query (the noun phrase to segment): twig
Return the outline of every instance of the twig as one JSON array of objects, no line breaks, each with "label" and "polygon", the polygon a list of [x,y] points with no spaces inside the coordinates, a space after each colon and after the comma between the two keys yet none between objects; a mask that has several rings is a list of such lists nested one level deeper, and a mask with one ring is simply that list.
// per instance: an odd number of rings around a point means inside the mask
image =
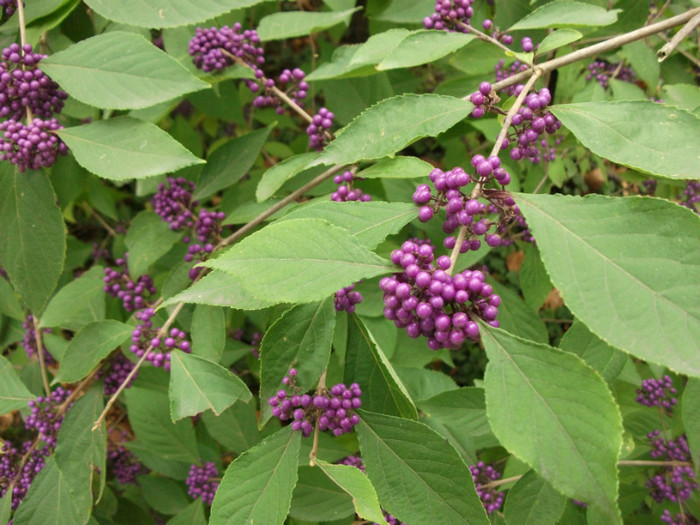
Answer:
[{"label": "twig", "polygon": [[699,13],[690,20],[674,35],[670,41],[657,51],[656,55],[659,62],[663,61],[668,57],[684,38],[686,38],[700,23],[700,13]]},{"label": "twig", "polygon": [[671,467],[680,466],[690,466],[694,465],[690,462],[680,461],[665,461],[643,460],[618,460],[618,466],[639,466],[662,467],[667,466]]},{"label": "twig", "polygon": [[[316,465],[316,459],[318,450],[320,429],[318,419],[315,425],[314,432],[314,436],[312,448],[309,455],[309,465],[312,467]],[[327,370],[324,370],[320,377],[318,386],[317,387],[317,391],[323,391],[327,388],[325,383]]]},{"label": "twig", "polygon": [[105,230],[113,237],[117,237],[117,233],[87,202],[83,202],[83,208],[96,219]]},{"label": "twig", "polygon": [[507,478],[496,480],[479,486],[482,488],[493,488],[513,482],[517,481],[523,477],[523,475],[518,475]]},{"label": "twig", "polygon": [[494,45],[505,51],[506,53],[511,54],[513,53],[513,50],[504,45],[500,41],[477,29],[472,26],[460,21],[456,21],[456,24],[462,28],[467,30],[470,34],[474,34],[478,38],[483,41]]}]

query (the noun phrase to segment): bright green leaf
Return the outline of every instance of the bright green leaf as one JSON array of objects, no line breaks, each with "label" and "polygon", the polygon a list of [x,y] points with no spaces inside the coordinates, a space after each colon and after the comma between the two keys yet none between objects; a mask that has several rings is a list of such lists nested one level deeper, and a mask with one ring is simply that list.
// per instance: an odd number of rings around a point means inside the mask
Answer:
[{"label": "bright green leaf", "polygon": [[594,334],[580,321],[576,320],[563,336],[558,346],[562,349],[575,354],[582,358],[587,364],[599,372],[609,384],[619,375],[628,360],[627,355],[611,346]]},{"label": "bright green leaf", "polygon": [[566,498],[558,492],[546,481],[530,470],[509,490],[505,504],[505,517],[507,523],[515,525],[553,525],[557,523],[566,503]]},{"label": "bright green leaf", "polygon": [[397,178],[401,179],[408,178],[423,178],[429,175],[433,168],[432,165],[416,157],[404,156],[399,156],[391,158],[382,159],[371,166],[359,172],[356,177],[365,179],[378,178]]},{"label": "bright green leaf", "polygon": [[192,502],[189,506],[167,522],[167,525],[207,525],[207,520],[204,511],[204,503],[199,498]]},{"label": "bright green leaf", "polygon": [[510,31],[553,27],[604,26],[612,24],[617,20],[617,10],[608,11],[601,7],[586,3],[569,0],[558,0],[546,4],[536,9],[516,23],[510,27]]},{"label": "bright green leaf", "polygon": [[147,476],[141,476],[138,481],[144,499],[148,505],[158,512],[168,515],[173,515],[184,511],[188,508],[190,501],[186,493],[186,487],[182,483],[165,477]]},{"label": "bright green leaf", "polygon": [[26,315],[22,308],[16,295],[9,282],[5,279],[0,279],[0,313],[14,319],[23,321],[26,317]]},{"label": "bright green leaf", "polygon": [[516,292],[493,279],[489,279],[487,283],[491,284],[496,294],[500,296],[502,300],[497,317],[501,327],[513,334],[534,341],[545,343],[549,343],[549,335],[545,325],[536,312],[521,299]]},{"label": "bright green leaf", "polygon": [[665,85],[662,87],[663,95],[663,99],[665,104],[673,105],[691,112],[700,106],[700,87],[688,84],[676,84],[674,85]]},{"label": "bright green leaf", "polygon": [[156,213],[149,211],[142,211],[133,218],[125,239],[125,244],[128,250],[128,266],[130,275],[136,280],[142,275],[147,274],[150,267],[161,257],[170,251],[170,250],[180,238],[180,234],[170,229],[169,225]]},{"label": "bright green leaf", "polygon": [[539,251],[535,245],[527,242],[523,247],[525,258],[520,270],[520,285],[525,302],[535,311],[539,311],[552,289],[552,285],[548,275],[540,257]]},{"label": "bright green leaf", "polygon": [[427,30],[419,30],[408,35],[386,56],[382,58],[376,66],[377,70],[386,70],[411,67],[434,62],[447,55],[463,47],[473,41],[476,37],[462,33]]},{"label": "bright green leaf", "polygon": [[20,408],[25,408],[30,400],[34,400],[35,396],[31,393],[17,375],[11,363],[4,356],[0,355],[0,414],[5,414]]},{"label": "bright green leaf", "polygon": [[392,0],[388,7],[372,19],[387,22],[413,24],[420,24],[423,18],[429,16],[434,9],[435,5],[434,0]]},{"label": "bright green leaf", "polygon": [[104,318],[105,313],[104,300],[104,269],[99,267],[94,267],[74,281],[68,283],[53,296],[42,315],[40,321],[40,327],[64,327],[73,331],[77,331],[90,322],[98,321]]},{"label": "bright green leaf", "polygon": [[547,35],[541,42],[536,51],[536,55],[542,55],[581,39],[584,36],[579,31],[572,29],[560,29]]},{"label": "bright green leaf", "polygon": [[257,429],[257,419],[255,403],[249,403],[237,402],[217,416],[208,410],[202,414],[202,419],[209,434],[227,449],[240,454],[255,445],[260,441],[261,436]]},{"label": "bright green leaf", "polygon": [[360,8],[356,8],[345,11],[327,12],[299,11],[287,11],[270,14],[261,19],[257,27],[257,31],[261,41],[279,40],[307,35],[327,29],[342,23],[347,25],[353,13]]},{"label": "bright green leaf", "polygon": [[278,189],[282,187],[285,182],[304,171],[307,165],[319,155],[317,152],[308,152],[292,156],[273,166],[263,173],[256,190],[256,198],[258,202],[262,202],[273,196]]}]

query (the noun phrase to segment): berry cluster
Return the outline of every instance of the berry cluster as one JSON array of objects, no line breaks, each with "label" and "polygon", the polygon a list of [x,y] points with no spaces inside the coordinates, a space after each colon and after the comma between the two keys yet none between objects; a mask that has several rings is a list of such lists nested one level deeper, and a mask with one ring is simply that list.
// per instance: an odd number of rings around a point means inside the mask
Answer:
[{"label": "berry cluster", "polygon": [[[185,261],[192,262],[196,258],[200,261],[204,260],[214,251],[214,247],[221,239],[222,223],[226,216],[224,212],[215,212],[201,208],[198,217],[193,226],[194,231],[199,242],[190,245],[185,256]],[[189,273],[190,279],[195,279],[203,269],[201,268],[192,268]],[[182,240],[189,243],[190,237],[186,237]]]},{"label": "berry cluster", "polygon": [[496,319],[501,299],[484,280],[484,272],[466,270],[454,276],[447,273],[451,260],[446,256],[438,257],[434,264],[433,247],[427,244],[419,245],[411,241],[406,241],[400,250],[394,250],[391,255],[392,262],[402,267],[404,272],[380,280],[380,287],[384,293],[384,316],[400,328],[406,328],[409,337],[416,338],[422,335],[428,339],[428,346],[434,350],[445,348],[458,349],[466,340],[477,341],[481,335],[476,319],[482,319],[492,326],[500,326]]},{"label": "berry cluster", "polygon": [[[259,332],[255,331],[253,333],[249,343],[251,348],[251,353],[256,359],[260,359],[260,354],[259,349],[263,334]],[[230,336],[234,339],[243,342],[244,330],[239,328]]]},{"label": "berry cluster", "polygon": [[[129,374],[134,368],[135,364],[119,352],[115,358],[111,360],[107,368],[100,373],[100,377],[104,377],[104,395],[109,396],[115,394],[121,385],[126,379]],[[138,375],[137,371],[125,388],[129,388]]]},{"label": "berry cluster", "polygon": [[[651,496],[657,502],[668,500],[672,502],[681,502],[690,498],[692,491],[698,488],[693,469],[689,466],[679,465],[672,467],[668,466],[661,469],[647,481],[646,487],[652,489]],[[689,462],[691,457],[686,437],[682,435],[675,440],[666,440],[660,437],[660,431],[656,430],[646,435],[652,447],[650,454],[655,459],[661,458],[668,461]]]},{"label": "berry cluster", "polygon": [[120,434],[121,442],[118,444],[114,444],[111,439],[108,442],[108,449],[107,454],[108,468],[118,482],[124,485],[129,484],[138,485],[136,478],[140,475],[148,473],[149,469],[142,464],[131,451],[126,448],[121,444],[128,436],[126,432],[122,430]]},{"label": "berry cluster", "polygon": [[194,498],[200,498],[207,505],[211,506],[220,482],[213,480],[219,476],[216,466],[213,462],[206,462],[203,467],[195,464],[191,465],[186,482],[188,489],[188,495]]},{"label": "berry cluster", "polygon": [[334,298],[334,303],[336,311],[345,311],[352,314],[355,310],[355,305],[361,303],[364,297],[358,292],[353,290],[356,285],[352,284],[347,287],[341,289],[336,292]]},{"label": "berry cluster", "polygon": [[673,396],[678,392],[672,385],[672,380],[670,376],[666,375],[659,379],[650,378],[642,381],[641,389],[636,389],[637,396],[635,401],[643,405],[651,407],[654,406],[660,406],[664,408],[667,414],[671,414],[675,405],[677,404],[677,399]]},{"label": "berry cluster", "polygon": [[473,478],[477,493],[488,515],[501,508],[504,498],[504,493],[495,491],[497,489],[487,486],[491,482],[501,478],[501,473],[494,469],[491,465],[487,465],[483,462],[478,462],[477,464],[469,467]]},{"label": "berry cluster", "polygon": [[[45,465],[45,461],[51,452],[51,447],[32,448],[32,441],[25,441],[19,449],[14,446],[7,440],[0,449],[0,498],[4,496],[12,484],[12,493],[11,510],[16,510],[26,495],[33,480]],[[21,467],[22,459],[28,454],[27,459]]]},{"label": "berry cluster", "polygon": [[354,174],[350,171],[345,171],[342,173],[334,176],[333,181],[339,187],[331,195],[331,200],[337,202],[357,201],[366,202],[371,201],[371,196],[358,188],[354,188],[353,183],[356,179]]},{"label": "berry cluster", "polygon": [[321,431],[329,430],[336,436],[351,432],[359,421],[359,417],[353,411],[361,406],[361,389],[357,383],[352,383],[348,388],[343,382],[335,385],[329,390],[320,388],[314,395],[304,394],[300,395],[294,379],[297,373],[296,369],[292,368],[283,380],[284,384],[293,389],[294,393],[290,396],[287,391],[282,389],[269,399],[269,404],[272,408],[272,415],[283,421],[292,420],[291,427],[296,431],[301,431],[304,437],[310,436],[316,423]]},{"label": "berry cluster", "polygon": [[135,282],[131,277],[127,265],[128,253],[115,261],[119,267],[118,271],[106,266],[104,279],[105,285],[103,290],[111,296],[120,299],[125,309],[129,312],[143,309],[148,305],[147,300],[152,296],[156,294],[156,289],[150,276],[146,275],[142,275]]},{"label": "berry cluster", "polygon": [[[241,24],[237,23],[232,27],[226,26],[219,28],[197,28],[195,36],[189,42],[189,53],[192,57],[196,67],[206,72],[219,72],[234,64],[238,59],[252,68],[257,78],[262,78],[262,71],[260,67],[264,62],[263,52],[258,34],[255,30],[242,30]],[[249,81],[257,87],[257,83]]]},{"label": "berry cluster", "polygon": [[306,127],[306,132],[309,137],[309,148],[320,151],[325,147],[327,138],[326,135],[328,131],[333,126],[334,114],[325,107],[321,107],[316,114],[312,118],[312,122]]},{"label": "berry cluster", "polygon": [[469,25],[474,12],[472,6],[474,0],[435,0],[435,11],[430,16],[423,19],[423,24],[426,29],[446,30],[467,33],[469,32]]},{"label": "berry cluster", "polygon": [[17,7],[17,0],[0,0],[0,7],[4,10],[4,14],[8,17],[12,15],[16,11]]},{"label": "berry cluster", "polygon": [[491,19],[485,19],[482,24],[483,30],[493,38],[498,41],[499,41],[505,45],[511,45],[513,42],[513,37],[505,32],[501,32]]},{"label": "berry cluster", "polygon": [[199,203],[192,201],[192,197],[195,187],[194,183],[182,177],[168,177],[168,184],[162,183],[158,185],[158,190],[151,200],[155,212],[163,218],[163,220],[169,224],[171,229],[175,231],[179,231],[186,228],[191,228],[194,224],[192,208]]},{"label": "berry cluster", "polygon": [[530,37],[523,37],[521,41],[521,46],[524,52],[531,52],[533,51],[535,47]]},{"label": "berry cluster", "polygon": [[700,200],[700,181],[694,180],[689,180],[682,194],[682,200],[678,203],[698,213],[699,211],[696,205]]},{"label": "berry cluster", "polygon": [[678,513],[674,517],[668,509],[665,509],[662,514],[660,518],[662,522],[671,525],[696,525],[700,524],[700,522],[694,516],[687,513]]},{"label": "berry cluster", "polygon": [[[279,89],[283,91],[293,102],[300,106],[303,105],[303,101],[306,97],[310,86],[304,81],[305,75],[304,71],[298,68],[291,70],[285,68],[278,78]],[[275,82],[271,79],[265,79],[263,84],[267,92],[263,95],[259,95],[254,99],[253,104],[256,107],[275,107],[276,112],[280,115],[284,114],[284,108],[282,105],[282,100],[270,89],[275,86]]]},{"label": "berry cluster", "polygon": [[[525,71],[530,68],[528,65],[517,60],[512,63],[507,69],[504,65],[505,63],[502,58],[496,65],[495,68],[496,82],[499,82],[508,78],[518,73]],[[518,84],[502,89],[503,92],[511,96],[517,96],[523,88],[523,84]]]},{"label": "berry cluster", "polygon": [[161,340],[157,335],[159,330],[154,328],[151,319],[155,314],[154,308],[147,308],[135,313],[134,317],[142,322],[132,331],[132,344],[129,349],[140,358],[145,354],[149,346],[153,349],[148,355],[146,359],[157,367],[162,367],[166,370],[170,371],[170,350],[177,348],[187,353],[191,353],[191,346],[190,342],[186,340],[186,332],[174,327],[170,329],[169,335]]},{"label": "berry cluster", "polygon": [[[36,338],[36,334],[34,328],[34,318],[30,313],[24,321],[22,325],[25,331],[21,344],[25,350],[28,357],[31,358],[35,355],[38,355],[38,351]],[[44,356],[45,364],[49,365],[57,362],[50,353],[44,348]],[[51,328],[43,328],[39,331],[42,333],[51,333]]]},{"label": "berry cluster", "polygon": [[57,441],[57,436],[63,421],[64,413],[58,414],[58,408],[70,395],[71,391],[65,390],[60,386],[47,397],[40,396],[35,400],[29,401],[30,413],[25,420],[25,427],[29,430],[36,430],[41,440],[45,442],[50,448],[55,448]]},{"label": "berry cluster", "polygon": [[23,172],[28,169],[37,170],[43,167],[50,167],[56,162],[58,155],[66,155],[68,150],[66,146],[54,132],[62,127],[55,118],[44,120],[35,117],[30,125],[26,125],[20,121],[8,120],[0,124],[0,131],[4,132],[0,138],[0,160],[6,160],[18,166],[19,171]]},{"label": "berry cluster", "polygon": [[612,78],[627,82],[634,83],[636,79],[636,75],[631,68],[624,66],[622,62],[615,63],[611,63],[601,60],[592,62],[588,67],[588,73],[586,77],[588,81],[595,79],[604,88],[609,87],[609,80]]}]

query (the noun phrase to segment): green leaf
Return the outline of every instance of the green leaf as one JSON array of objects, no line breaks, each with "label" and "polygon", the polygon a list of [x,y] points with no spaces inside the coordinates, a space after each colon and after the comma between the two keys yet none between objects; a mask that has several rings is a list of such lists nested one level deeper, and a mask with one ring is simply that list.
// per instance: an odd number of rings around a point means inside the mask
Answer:
[{"label": "green leaf", "polygon": [[390,272],[392,268],[389,263],[364,247],[348,232],[319,219],[295,219],[271,224],[246,238],[226,251],[220,257],[203,262],[204,266],[224,271],[239,279],[246,289],[267,301],[286,302],[309,302],[322,299],[352,282]]},{"label": "green leaf", "polygon": [[302,391],[310,390],[316,383],[328,364],[335,325],[335,310],[332,296],[318,303],[298,305],[285,312],[279,319],[272,324],[263,337],[260,350],[260,370],[261,426],[271,417],[271,409],[267,401],[282,387],[282,380],[293,366],[297,371],[295,382]]},{"label": "green leaf", "polygon": [[167,522],[168,525],[207,525],[207,520],[204,511],[204,504],[201,499],[197,499],[189,505],[189,506]]},{"label": "green leaf", "polygon": [[562,349],[575,354],[582,358],[587,364],[599,372],[605,381],[610,383],[619,376],[628,360],[626,354],[609,345],[593,333],[580,321],[576,320],[563,336],[558,346]]},{"label": "green leaf", "polygon": [[540,256],[539,251],[535,245],[527,243],[523,247],[525,258],[520,270],[520,285],[525,302],[535,311],[539,311],[553,287]]},{"label": "green leaf", "polygon": [[240,454],[257,444],[260,440],[260,434],[257,429],[257,422],[256,407],[254,403],[237,402],[217,416],[208,411],[202,414],[202,419],[209,434],[228,450]]},{"label": "green leaf", "polygon": [[536,49],[536,55],[544,55],[544,54],[559,48],[565,46],[582,38],[584,36],[579,31],[572,29],[560,29],[547,35]]},{"label": "green leaf", "polygon": [[10,519],[12,510],[12,491],[6,491],[5,495],[0,498],[0,523],[8,523]]},{"label": "green leaf", "polygon": [[619,56],[624,59],[633,70],[636,76],[645,83],[651,92],[655,92],[659,82],[660,70],[660,64],[656,57],[656,51],[651,49],[647,43],[643,41],[636,41],[623,46],[618,52]]},{"label": "green leaf", "polygon": [[386,56],[382,58],[376,66],[378,70],[386,70],[411,67],[434,62],[468,44],[477,37],[461,33],[430,30],[419,30],[408,35]]},{"label": "green leaf", "polygon": [[348,334],[344,380],[346,384],[357,382],[362,390],[362,405],[364,409],[379,413],[395,415],[417,420],[417,411],[405,388],[396,374],[391,364],[381,350],[363,322],[357,315],[350,315],[348,321]]},{"label": "green leaf", "polygon": [[307,165],[319,155],[317,152],[308,152],[295,155],[284,160],[273,166],[264,172],[256,189],[256,201],[262,202],[273,196],[277,190],[281,188],[288,180],[305,171]]},{"label": "green leaf", "polygon": [[617,10],[608,11],[601,7],[586,3],[569,0],[558,0],[539,7],[510,27],[510,31],[556,27],[604,26],[612,24],[617,20]]},{"label": "green leaf", "polygon": [[178,350],[174,350],[170,353],[171,359],[171,368],[169,392],[170,402],[170,412],[173,422],[209,409],[217,415],[240,399],[247,401],[253,398],[245,384],[233,373],[216,363],[195,355],[190,355]]},{"label": "green leaf", "polygon": [[553,106],[551,110],[564,126],[568,128],[582,144],[598,155],[620,164],[651,174],[677,179],[700,178],[700,166],[697,148],[688,138],[700,134],[700,118],[683,110],[647,101],[627,101],[623,102],[591,102]]},{"label": "green leaf", "polygon": [[59,326],[73,331],[77,331],[89,323],[103,319],[105,314],[103,267],[94,267],[77,279],[67,284],[56,293],[48,304],[40,319],[40,327],[55,327]]},{"label": "green leaf", "polygon": [[566,502],[566,498],[558,492],[548,483],[533,471],[529,471],[509,490],[505,504],[505,518],[508,523],[523,525],[553,525],[558,522],[559,518],[563,512]]},{"label": "green leaf", "polygon": [[307,35],[328,29],[342,23],[347,25],[353,13],[360,7],[343,11],[326,12],[292,11],[273,13],[261,19],[257,27],[257,31],[261,41],[279,40]]},{"label": "green leaf", "polygon": [[170,413],[168,395],[163,392],[133,386],[125,391],[130,423],[140,446],[157,457],[167,461],[191,464],[200,462],[200,456],[197,445],[194,429],[190,421],[180,421],[173,423],[170,418]]},{"label": "green leaf", "polygon": [[188,166],[205,163],[196,157],[164,131],[152,124],[127,117],[118,117],[75,127],[62,129],[56,132],[71,150],[79,164],[98,176],[117,181],[136,179],[175,171]]},{"label": "green leaf", "polygon": [[136,280],[143,274],[147,274],[149,269],[157,260],[170,251],[173,246],[180,240],[180,233],[171,230],[168,224],[156,213],[149,211],[142,211],[133,218],[124,242],[128,250],[128,266],[130,275]]},{"label": "green leaf", "polygon": [[203,200],[213,195],[217,192],[234,184],[247,174],[248,170],[252,167],[271,131],[273,126],[269,126],[232,139],[216,149],[207,160],[207,164],[204,168],[197,183],[197,188],[193,195],[193,200]]},{"label": "green leaf", "polygon": [[373,17],[374,20],[378,20],[386,22],[413,24],[419,24],[423,18],[429,16],[434,8],[435,4],[433,0],[392,0],[389,6],[378,15]]},{"label": "green leaf", "polygon": [[487,329],[481,336],[489,360],[484,377],[487,414],[494,434],[506,449],[531,466],[541,476],[566,496],[584,501],[602,510],[608,523],[621,523],[617,505],[617,461],[622,443],[622,423],[620,413],[612,395],[601,377],[576,356],[547,346],[518,338],[498,329]]},{"label": "green leaf", "polygon": [[5,279],[0,279],[0,313],[17,320],[23,321],[26,317],[25,313],[22,308],[16,295],[9,282]]},{"label": "green leaf", "polygon": [[122,0],[118,3],[108,0],[87,0],[85,4],[107,19],[122,23],[139,27],[156,28],[167,28],[193,24],[222,15],[236,9],[253,6],[262,3],[268,0],[150,0],[146,2],[139,0]]},{"label": "green leaf", "polygon": [[228,467],[218,488],[211,510],[210,525],[237,525],[245,523],[257,523],[269,525],[282,525],[289,510],[293,489],[297,479],[298,458],[301,439],[301,433],[292,431],[291,427],[287,426],[235,459]]},{"label": "green leaf", "polygon": [[414,421],[362,411],[358,430],[361,453],[368,477],[376,489],[383,508],[402,521],[435,525],[476,524],[490,524],[476,492],[470,471],[456,451],[445,439],[424,424]]},{"label": "green leaf", "polygon": [[389,235],[397,233],[407,224],[416,218],[418,209],[414,204],[404,203],[392,203],[376,201],[364,202],[350,202],[317,201],[298,207],[283,217],[280,221],[292,219],[322,219],[334,225],[348,230],[364,246],[369,249],[373,249]]},{"label": "green leaf", "polygon": [[[9,163],[3,162],[0,166],[0,253],[0,260],[15,290],[35,315],[40,315],[56,286],[63,269],[66,247],[65,229],[60,211],[56,204],[56,198],[48,176],[40,171],[29,171],[21,174]],[[41,256],[37,256],[36,250],[40,250]]]},{"label": "green leaf", "polygon": [[399,156],[380,160],[368,168],[361,171],[357,174],[358,178],[372,179],[373,178],[397,178],[401,179],[410,178],[422,178],[428,176],[433,169],[432,165],[416,157],[404,156]]},{"label": "green leaf", "polygon": [[55,80],[69,95],[82,102],[99,108],[116,109],[129,109],[144,108],[179,97],[187,93],[207,89],[209,85],[191,74],[184,66],[141,36],[133,33],[114,31],[95,36],[76,43],[64,50],[51,55],[41,61],[41,69]]},{"label": "green leaf", "polygon": [[226,342],[226,318],[224,310],[220,307],[204,305],[198,305],[194,310],[192,318],[190,334],[192,341],[192,354],[203,357],[211,361],[218,362],[223,352]]},{"label": "green leaf", "polygon": [[384,519],[382,511],[379,504],[375,490],[368,478],[357,468],[345,465],[341,465],[331,464],[321,460],[316,460],[316,465],[332,480],[352,497],[355,510],[358,516],[366,520],[381,523]]},{"label": "green leaf", "polygon": [[582,198],[578,197],[517,194],[516,201],[537,241],[543,261],[552,280],[570,310],[593,332],[607,342],[631,354],[654,363],[658,363],[684,374],[700,376],[700,307],[696,299],[700,293],[700,217],[691,211],[664,200],[642,197],[616,198],[593,195]]},{"label": "green leaf", "polygon": [[164,477],[148,476],[141,476],[138,481],[144,499],[148,505],[158,512],[168,515],[173,515],[184,511],[188,508],[190,501],[185,491],[185,486],[180,482]]},{"label": "green leaf", "polygon": [[386,99],[369,108],[336,134],[336,139],[331,142],[312,165],[324,164],[326,165],[349,164],[362,160],[376,159],[393,154],[419,139],[428,136],[435,136],[455,125],[471,113],[473,106],[470,102],[457,98],[431,94],[414,95],[410,94]]},{"label": "green leaf", "polygon": [[25,408],[30,400],[34,400],[35,396],[31,393],[17,375],[11,363],[4,356],[0,355],[0,414],[6,414],[20,408]]},{"label": "green leaf", "polygon": [[320,521],[333,521],[350,516],[354,516],[354,509],[351,498],[348,494],[329,479],[320,469],[307,466],[299,466],[298,480],[294,489],[289,516],[296,520],[319,522]]},{"label": "green leaf", "polygon": [[256,310],[265,308],[276,304],[274,299],[267,300],[250,292],[241,285],[241,279],[219,271],[215,271],[206,275],[187,289],[164,302],[161,307],[168,306],[180,302],[218,306],[225,306],[243,310]]},{"label": "green leaf", "polygon": [[700,472],[700,380],[691,378],[686,385],[683,393],[682,402],[682,412],[681,416],[685,429],[688,442],[696,473]]},{"label": "green leaf", "polygon": [[513,289],[502,285],[493,279],[488,279],[488,283],[491,284],[496,294],[500,296],[502,301],[499,307],[498,318],[501,328],[514,334],[530,340],[545,343],[549,343],[549,335],[545,325],[536,312],[523,301]]},{"label": "green leaf", "polygon": [[74,382],[86,377],[100,361],[110,354],[114,349],[129,341],[133,330],[133,326],[109,319],[88,324],[77,333],[70,342],[61,360],[61,366],[59,370],[59,376],[62,382]]},{"label": "green leaf", "polygon": [[[412,366],[395,366],[395,370],[410,396],[417,403],[420,401],[425,400],[444,392],[458,389],[458,386],[450,376],[442,372],[437,371],[424,368],[416,368]],[[401,364],[404,360],[399,357],[396,362]]]},{"label": "green leaf", "polygon": [[676,84],[674,85],[665,85],[662,87],[664,103],[676,106],[687,111],[692,111],[699,107],[700,107],[700,87],[688,84]]}]

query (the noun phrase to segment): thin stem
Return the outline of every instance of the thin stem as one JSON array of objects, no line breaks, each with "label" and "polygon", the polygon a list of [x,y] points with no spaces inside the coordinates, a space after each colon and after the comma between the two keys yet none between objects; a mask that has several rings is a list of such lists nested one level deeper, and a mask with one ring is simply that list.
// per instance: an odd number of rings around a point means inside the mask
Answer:
[{"label": "thin stem", "polygon": [[43,385],[47,396],[50,396],[51,392],[48,377],[43,342],[41,334],[41,330],[39,327],[39,322],[35,316],[32,316],[33,326],[37,348],[38,359],[39,361]]},{"label": "thin stem", "polygon": [[694,465],[690,462],[680,461],[665,461],[643,460],[618,460],[618,466],[640,466],[659,467],[663,467],[667,466],[671,467],[680,466],[690,466]]},{"label": "thin stem", "polygon": [[659,62],[661,62],[667,58],[680,43],[684,39],[700,24],[700,13],[699,13],[685,24],[672,38],[672,39],[659,50],[656,55]]},{"label": "thin stem", "polygon": [[[316,459],[318,450],[320,429],[318,419],[315,425],[314,431],[314,435],[313,444],[309,456],[309,465],[313,467],[316,463]],[[320,378],[318,386],[317,387],[317,391],[326,391],[326,376],[327,372],[325,369]]]},{"label": "thin stem", "polygon": [[[680,53],[697,67],[700,68],[700,60],[684,49],[682,48],[675,49]],[[661,34],[655,35],[667,42],[669,42],[668,38]]]},{"label": "thin stem", "polygon": [[518,475],[507,478],[496,480],[479,486],[485,488],[493,488],[507,484],[512,482],[517,481],[523,477],[523,475]]},{"label": "thin stem", "polygon": [[460,21],[456,21],[456,24],[462,28],[467,30],[470,34],[474,34],[478,38],[481,40],[494,45],[505,51],[505,52],[510,54],[514,51],[503,44],[498,40],[487,34],[477,29],[472,26]]},{"label": "thin stem", "polygon": [[268,209],[256,217],[232,234],[224,239],[215,247],[215,251],[223,247],[231,244],[237,240],[288,204],[303,196],[306,192],[315,187],[344,168],[344,165],[337,165],[327,170]]},{"label": "thin stem", "polygon": [[106,231],[113,237],[117,237],[117,233],[86,201],[83,204],[84,209],[95,218]]}]

